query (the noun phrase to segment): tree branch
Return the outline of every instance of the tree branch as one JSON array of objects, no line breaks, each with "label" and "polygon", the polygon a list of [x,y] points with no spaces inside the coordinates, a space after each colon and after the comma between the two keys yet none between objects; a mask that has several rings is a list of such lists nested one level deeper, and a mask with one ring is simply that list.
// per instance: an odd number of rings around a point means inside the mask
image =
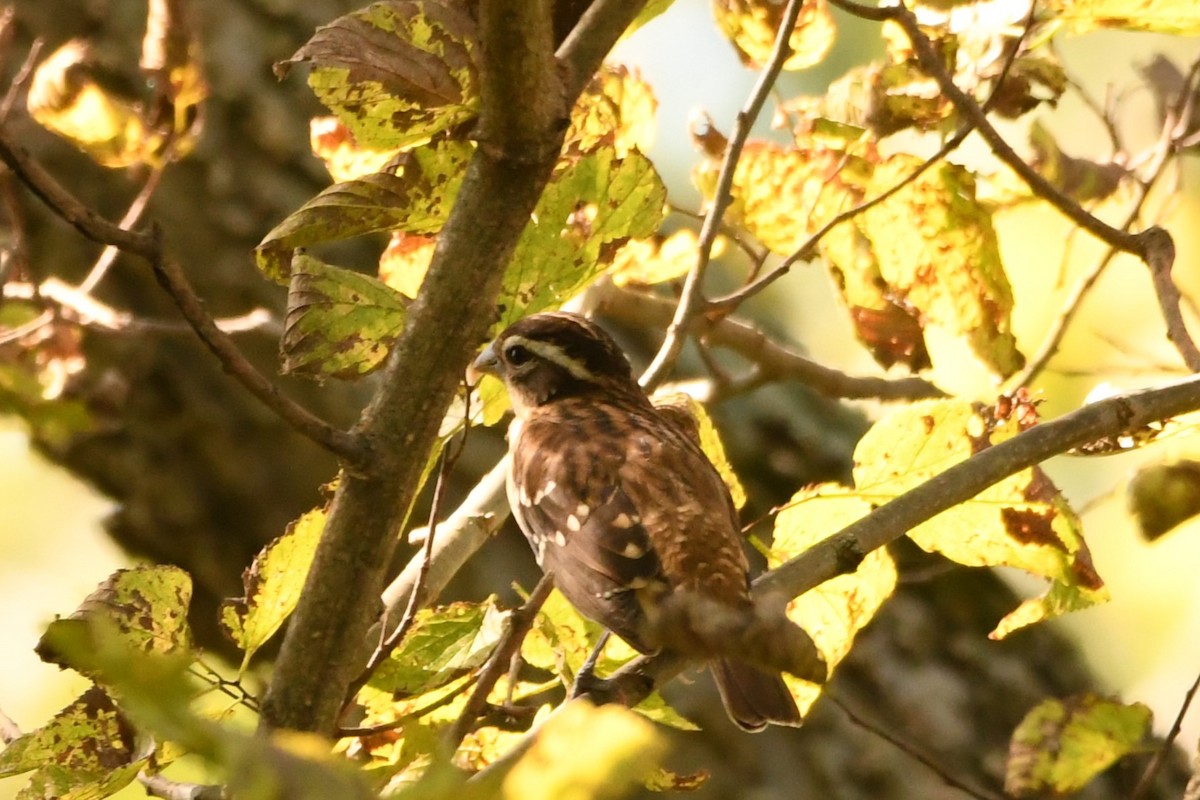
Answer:
[{"label": "tree branch", "polygon": [[[263,726],[333,733],[343,696],[369,656],[368,628],[377,617],[384,574],[396,537],[412,504],[444,414],[475,347],[486,335],[505,268],[555,164],[568,112],[584,79],[575,77],[567,88],[560,80],[554,54],[549,0],[484,0],[480,3],[481,81],[480,144],[469,163],[458,198],[439,237],[434,257],[376,394],[356,427],[372,449],[369,469],[344,475],[338,487],[301,599],[289,626],[263,706]],[[637,11],[636,3],[607,13],[613,42]]]},{"label": "tree branch", "polygon": [[147,261],[151,266],[157,281],[167,292],[191,327],[229,373],[269,409],[299,432],[340,457],[354,463],[361,457],[361,448],[356,437],[329,424],[287,397],[250,363],[228,334],[221,329],[207,311],[179,266],[165,255],[158,234],[127,230],[108,221],[67,192],[25,149],[15,144],[0,127],[0,158],[24,184],[58,216],[69,223],[87,238],[100,244],[113,246]]},{"label": "tree branch", "polygon": [[682,349],[684,338],[693,318],[708,303],[703,295],[703,282],[724,214],[732,200],[732,183],[740,156],[751,129],[757,119],[786,60],[791,55],[790,38],[805,0],[790,0],[782,15],[771,55],[743,109],[737,115],[732,135],[727,142],[711,206],[706,215],[699,234],[697,261],[687,275],[674,317],[666,332],[666,336],[657,354],[639,380],[644,387],[653,388],[670,372]]}]

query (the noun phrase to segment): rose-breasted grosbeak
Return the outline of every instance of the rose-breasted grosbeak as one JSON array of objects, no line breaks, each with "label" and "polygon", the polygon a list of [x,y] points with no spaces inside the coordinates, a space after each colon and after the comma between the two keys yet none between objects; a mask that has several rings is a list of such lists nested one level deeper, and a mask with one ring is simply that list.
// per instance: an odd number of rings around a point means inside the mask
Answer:
[{"label": "rose-breasted grosbeak", "polygon": [[[584,318],[569,313],[545,313],[529,316],[506,329],[474,362],[472,371],[493,373],[505,381],[515,414],[508,433],[511,462],[507,493],[515,517],[543,569],[552,572],[557,587],[581,613],[608,628],[644,654],[659,648],[652,624],[655,613],[670,597],[691,595],[741,612],[751,608],[747,563],[734,505],[722,478],[700,448],[695,424],[682,421],[678,412],[657,409],[637,383],[627,359],[608,334]],[[725,656],[709,662],[729,715],[743,730],[761,730],[769,723],[798,726],[801,714],[779,674]]]}]

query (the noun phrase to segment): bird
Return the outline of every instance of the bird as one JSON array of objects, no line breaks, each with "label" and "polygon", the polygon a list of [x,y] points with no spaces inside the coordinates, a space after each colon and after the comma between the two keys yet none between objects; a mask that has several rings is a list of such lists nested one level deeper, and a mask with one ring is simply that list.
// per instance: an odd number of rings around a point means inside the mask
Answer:
[{"label": "bird", "polygon": [[[503,380],[515,414],[508,431],[510,463],[506,489],[513,514],[543,571],[552,573],[555,585],[577,610],[646,654],[661,650],[654,623],[673,598],[696,597],[704,608],[747,612],[752,608],[747,561],[735,505],[724,481],[701,447],[695,420],[677,409],[658,409],[637,382],[628,359],[610,335],[585,317],[568,312],[545,312],[529,315],[506,328],[479,354],[469,369],[469,381],[489,373]],[[768,725],[799,726],[802,716],[780,673],[720,653],[708,661],[728,715],[743,730],[760,731]]]}]

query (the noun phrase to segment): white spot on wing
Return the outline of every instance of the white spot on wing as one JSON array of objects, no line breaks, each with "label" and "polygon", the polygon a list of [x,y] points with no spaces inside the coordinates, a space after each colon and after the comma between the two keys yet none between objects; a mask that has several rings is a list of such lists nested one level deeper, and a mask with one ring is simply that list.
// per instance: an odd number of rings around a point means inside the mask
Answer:
[{"label": "white spot on wing", "polygon": [[625,546],[621,554],[628,558],[635,559],[645,556],[645,550],[639,545],[636,542],[630,541]]},{"label": "white spot on wing", "polygon": [[576,509],[575,515],[582,519],[586,519],[590,512],[589,506],[585,503],[579,503]]},{"label": "white spot on wing", "polygon": [[567,528],[573,532],[578,532],[581,528],[580,520],[573,514],[568,516],[566,522]]},{"label": "white spot on wing", "polygon": [[557,483],[553,480],[549,480],[536,492],[533,498],[533,503],[535,504],[540,503],[543,499],[557,488]]},{"label": "white spot on wing", "polygon": [[553,537],[555,544],[561,547],[566,545],[566,540],[565,536],[561,530],[556,530]]},{"label": "white spot on wing", "polygon": [[627,529],[631,528],[640,523],[640,517],[622,512],[613,519],[612,524],[615,528]]}]

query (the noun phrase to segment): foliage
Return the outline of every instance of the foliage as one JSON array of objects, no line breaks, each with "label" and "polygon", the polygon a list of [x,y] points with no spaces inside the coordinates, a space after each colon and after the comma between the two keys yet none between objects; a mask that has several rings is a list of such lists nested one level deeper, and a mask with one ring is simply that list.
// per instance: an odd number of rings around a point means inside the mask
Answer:
[{"label": "foliage", "polygon": [[[1151,187],[1200,126],[1171,115],[1195,102],[1195,69],[1172,88],[1151,80],[1169,140],[1143,159],[1116,152],[1106,163],[1071,156],[1033,113],[1047,114],[1071,86],[1050,42],[1099,26],[1195,34],[1200,18],[1193,4],[1056,1],[1032,11],[1027,3],[928,3],[916,7],[916,36],[897,10],[880,29],[883,57],[851,69],[820,96],[779,98],[780,137],[747,141],[701,124],[693,176],[710,214],[723,213],[724,239],[668,216],[669,192],[650,158],[657,104],[653,88],[635,69],[608,63],[588,82],[561,128],[564,140],[543,192],[505,267],[492,332],[528,314],[615,292],[618,300],[671,299],[680,279],[699,280],[710,258],[734,272],[750,263],[732,295],[680,310],[667,340],[694,325],[704,343],[712,395],[795,376],[760,361],[763,339],[735,350],[756,370],[740,384],[706,351],[731,313],[799,260],[821,259],[862,348],[883,368],[925,374],[949,398],[908,402],[881,415],[854,450],[853,485],[801,486],[776,514],[766,553],[771,569],[788,570],[844,527],[1040,424],[1026,388],[1046,365],[1015,332],[1019,302],[1000,222],[1006,210],[1037,202],[1073,209],[1141,192],[1124,234],[1145,224],[1140,212]],[[390,607],[404,635],[383,645],[347,701],[342,744],[278,732],[261,737],[204,716],[204,694],[230,690],[254,712],[252,660],[288,621],[300,600],[333,504],[300,517],[262,551],[243,575],[244,595],[222,605],[219,624],[243,655],[235,678],[212,677],[187,628],[192,579],[176,566],[144,566],[114,574],[69,617],[51,622],[37,650],[42,658],[88,676],[93,685],[46,724],[11,741],[0,757],[0,776],[33,773],[22,797],[104,797],[174,759],[174,747],[196,756],[237,797],[609,797],[639,786],[683,790],[703,784],[705,774],[675,775],[661,766],[667,741],[657,727],[696,728],[649,686],[625,707],[563,700],[603,633],[557,594],[515,610],[484,601]],[[474,128],[481,110],[481,34],[475,16],[454,0],[383,0],[323,25],[278,71],[307,63],[309,86],[332,115],[313,120],[312,145],[335,181],[267,232],[253,255],[262,276],[289,287],[280,348],[283,371],[311,378],[355,380],[384,366],[418,306],[448,218],[468,183],[469,166],[491,143]],[[1079,515],[1041,467],[1018,465],[967,500],[904,532],[919,547],[957,566],[1017,568],[1048,587],[998,620],[992,638],[1107,600],[1108,590],[1092,563]],[[165,168],[194,147],[196,116],[206,97],[193,31],[153,15],[146,62],[167,79],[152,116],[149,101],[108,87],[86,46],[69,42],[37,64],[29,91],[29,115],[104,166]],[[82,368],[83,321],[44,284],[0,306],[0,408],[21,414],[48,443],[90,430],[87,413],[62,392],[67,375]],[[1140,746],[1150,722],[1147,709],[1089,695],[1040,704],[1014,732],[1004,788],[1015,796],[1073,792]],[[898,568],[887,548],[878,546],[840,574],[786,603],[786,614],[812,635],[832,672],[897,588]],[[790,5],[756,0],[713,0],[714,19],[747,67],[797,70],[824,62],[837,32],[826,2],[804,3],[794,30],[778,35]],[[1036,169],[1054,196],[1006,166],[986,169],[926,154],[954,132],[979,125],[938,80],[951,80],[985,110],[1025,125]],[[1136,515],[1151,540],[1197,514],[1195,460],[1144,467],[1129,484]],[[657,396],[661,412],[685,419],[743,508],[748,494],[726,457],[716,425],[699,400]],[[467,422],[495,425],[506,407],[496,384],[485,384],[449,411],[433,452],[417,451],[428,477],[440,450]],[[372,274],[325,262],[308,251],[344,239],[387,236]],[[597,659],[600,674],[624,674],[645,664],[624,642],[610,641]],[[804,712],[821,699],[823,687],[788,678]],[[652,3],[634,25],[646,23],[670,3]]]}]

